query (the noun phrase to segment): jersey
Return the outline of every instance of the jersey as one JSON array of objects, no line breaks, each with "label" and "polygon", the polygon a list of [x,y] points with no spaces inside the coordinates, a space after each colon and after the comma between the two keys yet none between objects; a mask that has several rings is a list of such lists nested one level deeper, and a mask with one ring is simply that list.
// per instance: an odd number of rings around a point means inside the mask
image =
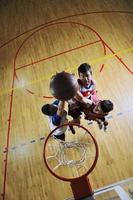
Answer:
[{"label": "jersey", "polygon": [[93,108],[96,106],[94,104],[92,105],[88,108],[84,109],[85,119],[88,120],[93,120],[100,119],[101,121],[105,121],[105,116],[109,113],[97,113],[93,112]]},{"label": "jersey", "polygon": [[99,97],[98,99],[96,88],[96,84],[94,80],[91,80],[89,84],[85,85],[84,85],[80,79],[78,79],[79,86],[79,90],[83,96],[89,99],[95,104],[99,102]]},{"label": "jersey", "polygon": [[[85,86],[84,85],[80,79],[77,80],[79,85],[79,90],[83,96],[93,101],[93,103],[97,103],[99,100],[96,94],[97,93],[95,89],[96,88],[95,83],[95,81],[91,80],[90,84],[89,84]],[[81,108],[83,105],[83,103],[79,102],[77,99],[73,98],[69,100],[68,99],[68,103],[71,108],[71,110],[75,110]]]},{"label": "jersey", "polygon": [[[99,102],[99,98],[97,96],[97,91],[95,89],[96,87],[94,79],[93,81],[92,79],[88,85],[84,85],[82,81],[79,79],[77,80],[79,85],[79,90],[83,96],[89,99],[95,104]],[[68,101],[69,107],[68,111],[68,115],[70,115],[74,119],[78,119],[81,115],[83,111],[84,107],[84,104],[78,101],[77,99],[73,98],[69,100]]]},{"label": "jersey", "polygon": [[91,94],[93,94],[95,90],[96,86],[95,85],[95,81],[91,80],[89,84],[88,85],[84,85],[80,79],[78,79],[78,81],[80,89],[79,89],[82,95],[85,97],[89,98]]}]

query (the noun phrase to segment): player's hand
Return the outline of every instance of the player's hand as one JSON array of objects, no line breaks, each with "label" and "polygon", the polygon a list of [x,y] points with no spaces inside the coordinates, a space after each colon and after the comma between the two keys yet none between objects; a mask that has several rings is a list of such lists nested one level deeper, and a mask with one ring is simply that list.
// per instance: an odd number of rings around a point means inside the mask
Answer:
[{"label": "player's hand", "polygon": [[86,108],[89,108],[91,106],[90,103],[87,103],[86,106]]},{"label": "player's hand", "polygon": [[93,101],[89,99],[86,99],[86,104],[91,105],[93,104]]}]

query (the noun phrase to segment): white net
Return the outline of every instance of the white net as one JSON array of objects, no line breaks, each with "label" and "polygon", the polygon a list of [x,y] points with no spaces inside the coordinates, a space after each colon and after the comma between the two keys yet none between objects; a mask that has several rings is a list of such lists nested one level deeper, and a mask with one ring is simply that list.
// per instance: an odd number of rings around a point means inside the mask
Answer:
[{"label": "white net", "polygon": [[[69,167],[78,166],[80,167],[82,165],[86,158],[86,156],[88,145],[90,145],[90,143],[84,143],[75,141],[69,142],[62,141],[60,140],[56,140],[56,141],[58,145],[58,149],[56,153],[54,154],[56,155],[46,157],[47,160],[53,158],[54,158],[58,161],[58,165],[57,166],[53,168],[53,171],[57,169],[59,166],[64,165],[68,166]],[[77,160],[71,160],[69,159],[65,150],[69,148],[70,149],[75,148],[75,150],[77,150],[80,154],[80,158]]]},{"label": "white net", "polygon": [[94,162],[96,155],[96,150],[94,142],[91,135],[85,130],[81,127],[77,126],[74,126],[75,132],[75,134],[72,134],[69,130],[68,128],[66,132],[65,131],[66,138],[65,136],[65,141],[60,140],[51,135],[53,137],[48,137],[45,147],[45,152],[44,157],[45,155],[45,160],[49,169],[55,173],[53,174],[55,174],[61,177],[68,178],[73,178],[81,176],[86,173],[88,172],[88,171],[92,166]]}]

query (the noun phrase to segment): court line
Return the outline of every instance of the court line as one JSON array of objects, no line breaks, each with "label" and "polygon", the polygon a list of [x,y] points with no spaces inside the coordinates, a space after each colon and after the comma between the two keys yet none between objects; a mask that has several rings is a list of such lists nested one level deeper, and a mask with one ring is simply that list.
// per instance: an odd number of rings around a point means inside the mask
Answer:
[{"label": "court line", "polygon": [[[10,136],[11,130],[11,122],[12,114],[13,104],[14,90],[11,91],[10,100],[9,110],[8,119],[7,133],[6,144],[6,148],[9,149]],[[36,32],[40,30],[38,30],[36,31],[26,38],[22,43],[17,50],[13,60],[13,67],[12,84],[12,88],[14,88],[15,82],[15,78],[17,78],[16,69],[16,63],[17,57],[21,48],[26,40],[30,37]],[[6,187],[7,173],[8,157],[8,151],[7,151],[5,156],[6,158],[4,160],[4,172],[3,189],[3,193],[1,194],[3,198],[3,200],[5,200]],[[91,28],[90,29],[94,31],[99,38],[101,39],[101,37],[100,37],[96,31]],[[71,23],[76,24],[82,25],[81,23],[72,22]],[[83,27],[84,26],[89,28],[90,27],[83,24]],[[70,23],[70,22],[59,22],[62,23]],[[103,42],[102,41],[102,40],[101,41],[103,45],[104,46]]]},{"label": "court line", "polygon": [[[10,101],[9,116],[8,124],[7,137],[7,150],[9,146],[10,132],[10,128],[11,130],[10,125],[12,113],[13,103],[13,96],[14,92],[12,89],[10,97]],[[6,154],[6,159],[3,161],[5,161],[4,176],[3,188],[3,192],[2,194],[3,200],[5,199],[6,184],[7,170],[8,155],[8,151]],[[14,83],[16,75],[15,70],[15,64],[17,56],[19,49],[18,50],[15,56],[14,61],[13,69],[12,84],[12,88],[14,88]],[[121,63],[124,65],[124,64],[123,60]],[[117,57],[119,60],[121,59],[117,56]],[[108,48],[110,48],[109,46]]]},{"label": "court line", "polygon": [[[46,26],[39,29],[38,29],[31,34],[26,38],[24,40],[20,46],[16,54],[16,60],[21,49],[26,41],[36,33],[41,30],[50,26],[62,24],[73,24],[77,25],[82,26],[94,32],[94,34],[96,34],[102,43],[104,50],[104,55],[106,54],[106,50],[105,45],[115,56],[123,65],[131,74],[133,74],[133,70],[132,72],[131,70],[122,60],[113,50],[114,49],[111,49],[109,45],[106,43],[105,42],[97,31],[89,26],[85,24],[73,21],[67,21],[63,22],[59,22],[51,24],[46,25]],[[63,52],[61,53],[53,56],[55,57],[59,55],[61,55],[65,53],[65,52]],[[45,58],[45,59],[49,59],[54,57],[52,56],[53,57]],[[23,69],[23,67],[26,67],[30,65],[28,64],[29,65],[22,66]],[[33,64],[40,62],[40,61],[38,61],[37,61]],[[19,69],[22,67],[19,67],[20,68],[16,68],[16,70]],[[105,65],[102,65],[102,70],[104,66]],[[66,51],[68,52],[72,51],[70,50]],[[32,64],[34,63],[30,64],[31,67]],[[43,60],[40,60],[43,61],[44,61],[44,58]]]},{"label": "court line", "polygon": [[[7,132],[6,136],[7,134],[6,141],[6,149],[9,149],[10,138],[11,122],[12,114],[13,102],[14,92],[12,89],[11,94],[9,100],[10,104],[9,102],[9,106],[8,121]],[[5,200],[6,185],[7,175],[8,159],[8,150],[5,155],[4,162],[4,175],[3,186],[2,191],[3,191],[1,195],[3,199],[4,200]],[[12,81],[11,85],[12,83],[12,88],[14,88],[15,78],[15,64],[13,67]]]},{"label": "court line", "polygon": [[104,65],[103,63],[99,71],[100,72],[103,70],[104,66]]},{"label": "court line", "polygon": [[115,56],[122,64],[133,76],[133,72],[122,60],[113,50],[114,49],[111,49],[109,45],[106,43],[105,44],[106,46]]},{"label": "court line", "polygon": [[99,40],[92,42],[81,46],[70,49],[57,54],[50,56],[46,58],[41,59],[37,61],[35,61],[31,63],[21,66],[17,68],[16,67],[16,71],[26,67],[33,66],[31,65],[37,64],[46,60],[48,60],[55,57],[59,56],[63,54],[71,52],[75,50],[80,49],[93,44],[100,42],[102,40]]},{"label": "court line", "polygon": [[[74,24],[79,25],[90,30],[94,32],[94,35],[95,33],[97,37],[98,35],[99,40],[85,45],[78,47],[77,47],[73,49],[69,49],[68,51],[62,52],[58,54],[48,57],[42,60],[34,61],[34,63],[31,63],[24,66],[19,67],[19,69],[23,69],[21,68],[32,66],[34,64],[36,64],[47,59],[50,59],[63,54],[73,51],[80,48],[85,47],[88,45],[91,45],[96,43],[97,42],[101,42],[103,47],[104,53],[105,56],[106,54],[106,50],[104,42],[101,37],[98,33],[98,32],[94,30],[94,29],[89,26],[82,23],[75,22],[69,21],[65,21],[67,22],[60,22],[48,25],[44,27],[37,30],[30,35],[26,38],[25,39],[19,48],[17,52],[16,57],[17,58],[20,51],[20,50],[26,41],[36,33],[41,30],[50,26],[62,24]],[[33,95],[33,92],[31,91],[26,90],[29,92],[29,93]],[[45,98],[53,98],[51,97],[47,97]],[[46,97],[44,96],[42,97],[44,98]],[[18,69],[17,67],[16,70]],[[103,64],[102,66],[104,66]]]},{"label": "court line", "polygon": [[[120,51],[113,54],[105,55],[101,57],[97,58],[93,60],[90,60],[91,65],[92,64],[96,64],[100,62],[100,61],[104,61],[114,57],[117,55],[124,55],[128,53],[133,51],[133,47],[125,49],[124,49]],[[50,80],[51,76],[51,74],[46,75],[48,76],[42,76],[41,78],[37,79],[34,80],[25,85],[24,87],[32,85],[39,83],[43,81]],[[19,90],[19,89],[23,89],[23,87],[13,87],[15,88],[6,89],[1,92],[0,91],[0,96],[7,94],[8,94],[12,91]],[[72,67],[71,70],[77,69],[77,65],[76,67]],[[66,71],[71,68],[69,67],[70,68],[66,68]],[[30,92],[32,93],[31,90]],[[132,73],[133,75],[133,72]]]},{"label": "court line", "polygon": [[38,26],[32,28],[12,38],[8,41],[2,44],[0,47],[1,48],[5,46],[13,41],[18,38],[24,35],[25,34],[26,34],[32,31],[48,24],[51,23],[61,20],[68,19],[68,18],[81,16],[95,14],[113,14],[111,13],[115,14],[113,13],[117,14],[121,14],[125,13],[129,14],[133,14],[133,11],[122,11],[116,10],[118,11],[94,11],[85,13],[81,13],[67,16],[52,20],[45,23],[41,24]]},{"label": "court line", "polygon": [[[40,141],[42,141],[48,136],[41,136],[40,138],[35,140],[36,139],[33,139],[28,142],[22,143],[23,144],[18,144],[14,146],[12,146],[9,150],[9,151],[7,150],[9,149],[5,148],[3,151],[3,153],[5,153],[8,151],[8,152],[14,151],[14,150],[19,149],[30,144],[34,144]],[[133,112],[133,108],[129,109],[125,112],[119,112],[114,115],[110,115],[106,117],[108,120],[112,119],[113,117],[117,117],[122,116],[128,113],[132,113]],[[91,121],[86,124],[91,125],[96,122],[91,122]]]},{"label": "court line", "polygon": [[72,24],[80,26],[86,29],[86,28],[90,30],[97,36],[99,40],[82,46],[74,48],[75,49],[70,49],[65,52],[65,51],[49,57],[39,60],[35,62],[35,61],[29,64],[22,66],[18,68],[16,67],[16,71],[18,69],[18,70],[25,67],[32,66],[34,64],[36,64],[42,61],[50,59],[54,57],[57,57],[58,56],[72,51],[86,46],[86,45],[90,45],[100,41],[102,44],[104,51],[104,55],[106,54],[106,50],[104,41],[103,40],[97,31],[92,28],[89,26],[85,24],[73,21],[67,21],[63,22],[58,22],[53,24],[49,24],[46,26],[39,29],[38,29],[31,34],[26,38],[24,40],[18,49],[16,54],[15,56],[17,61],[18,54],[19,56],[20,51],[23,46],[27,41],[30,38],[39,31],[43,30],[42,29],[50,27],[54,25],[55,26],[65,24],[65,25],[68,24]]}]

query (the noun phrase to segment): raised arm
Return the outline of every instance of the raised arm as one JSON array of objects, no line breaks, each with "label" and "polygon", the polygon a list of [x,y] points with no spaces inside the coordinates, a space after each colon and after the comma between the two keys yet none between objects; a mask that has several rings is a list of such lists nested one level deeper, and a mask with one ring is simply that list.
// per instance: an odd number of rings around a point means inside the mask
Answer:
[{"label": "raised arm", "polygon": [[85,104],[90,105],[94,104],[93,103],[90,99],[88,99],[82,95],[80,91],[78,91],[74,98],[78,101]]},{"label": "raised arm", "polygon": [[65,105],[65,101],[59,101],[57,113],[58,116],[62,117],[64,110]]}]

